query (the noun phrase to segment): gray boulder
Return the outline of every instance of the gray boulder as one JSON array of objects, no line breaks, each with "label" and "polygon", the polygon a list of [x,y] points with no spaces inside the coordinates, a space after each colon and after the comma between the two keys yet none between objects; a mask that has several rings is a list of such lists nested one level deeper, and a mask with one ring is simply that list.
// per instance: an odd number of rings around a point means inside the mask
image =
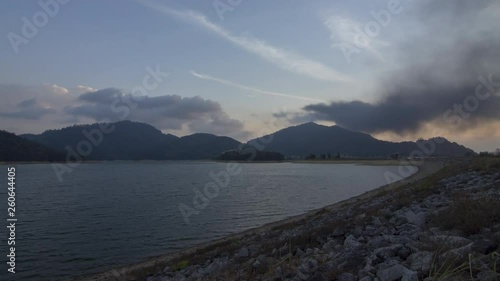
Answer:
[{"label": "gray boulder", "polygon": [[350,235],[345,239],[344,244],[344,246],[350,248],[355,248],[361,246],[362,244],[355,239],[354,236]]},{"label": "gray boulder", "polygon": [[237,252],[236,257],[243,258],[245,258],[249,256],[249,252],[247,248],[244,247],[242,248]]},{"label": "gray boulder", "polygon": [[350,273],[341,273],[341,274],[337,276],[337,280],[340,281],[357,281],[358,279],[357,277]]},{"label": "gray boulder", "polygon": [[381,260],[386,260],[397,255],[398,251],[402,248],[403,248],[403,245],[399,244],[395,244],[397,245],[393,245],[386,247],[379,248],[375,250],[374,249],[374,253],[377,257],[383,259]]},{"label": "gray boulder", "polygon": [[418,281],[418,273],[407,268],[400,264],[396,264],[392,266],[384,269],[379,269],[377,272],[377,277],[378,277],[380,281],[394,281],[398,280],[405,281]]},{"label": "gray boulder", "polygon": [[410,265],[410,269],[416,271],[420,272],[425,273],[429,272],[431,268],[433,260],[433,253],[425,251],[421,251],[423,252],[418,252],[413,254],[409,256],[407,260]]},{"label": "gray boulder", "polygon": [[417,227],[421,227],[425,225],[427,218],[427,214],[424,212],[423,212],[416,214],[416,213],[412,211],[407,211],[404,216],[408,222],[409,223],[416,225]]}]

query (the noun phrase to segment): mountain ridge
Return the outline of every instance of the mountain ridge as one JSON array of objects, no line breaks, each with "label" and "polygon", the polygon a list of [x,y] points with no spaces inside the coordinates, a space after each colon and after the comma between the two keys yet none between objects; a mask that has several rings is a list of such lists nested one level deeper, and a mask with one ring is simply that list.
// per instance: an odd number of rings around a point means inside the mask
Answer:
[{"label": "mountain ridge", "polygon": [[273,139],[265,146],[264,150],[277,151],[282,153],[290,157],[305,157],[312,154],[325,154],[330,153],[360,157],[382,157],[396,154],[404,156],[408,156],[416,151],[421,151],[422,141],[432,142],[435,147],[433,152],[423,156],[463,156],[476,153],[474,151],[458,144],[441,137],[437,137],[426,140],[395,142],[385,141],[377,139],[370,135],[365,133],[352,131],[338,126],[325,126],[311,122],[285,128],[271,134],[248,141],[247,143],[254,146],[262,140]]},{"label": "mountain ridge", "polygon": [[65,156],[64,152],[52,149],[42,144],[31,141],[6,131],[0,130],[0,161],[14,162],[15,161],[45,161],[49,162],[58,161],[63,161]]},{"label": "mountain ridge", "polygon": [[[59,151],[64,151],[68,145],[75,150],[80,142],[87,139],[89,134],[98,139],[98,131],[103,126],[113,127],[112,133],[102,133],[102,140],[98,145],[94,145],[91,154],[83,158],[87,160],[190,160],[213,159],[225,152],[238,150],[249,145],[264,151],[278,152],[290,158],[303,158],[312,154],[319,155],[340,155],[348,157],[366,157],[385,158],[394,156],[408,156],[414,152],[419,151],[428,144],[429,140],[391,142],[377,139],[368,134],[354,131],[337,126],[325,126],[312,122],[291,126],[249,141],[244,144],[232,138],[205,133],[197,133],[180,137],[168,133],[164,133],[150,124],[131,121],[121,121],[113,123],[99,123],[80,125],[76,125],[54,130],[48,130],[40,134],[25,134],[21,137]],[[425,155],[417,154],[417,156],[439,156],[450,157],[474,155],[474,151],[463,146],[440,137],[430,139],[435,148],[431,155]],[[264,139],[273,141],[263,142]],[[258,145],[261,141],[265,145]]]},{"label": "mountain ridge", "polygon": [[[190,160],[209,159],[227,150],[236,149],[241,143],[228,137],[221,137],[210,134],[200,133],[182,137],[178,137],[172,134],[165,134],[153,126],[146,123],[137,122],[125,120],[113,123],[97,123],[71,126],[55,130],[48,130],[40,134],[25,134],[21,136],[29,140],[43,144],[54,149],[63,150],[68,146],[75,150],[80,142],[88,140],[88,135],[99,134],[99,129],[103,140],[98,144],[93,146],[92,153],[84,158],[88,160]],[[102,125],[114,128],[111,132],[103,133]],[[194,142],[190,141],[195,138]]]}]

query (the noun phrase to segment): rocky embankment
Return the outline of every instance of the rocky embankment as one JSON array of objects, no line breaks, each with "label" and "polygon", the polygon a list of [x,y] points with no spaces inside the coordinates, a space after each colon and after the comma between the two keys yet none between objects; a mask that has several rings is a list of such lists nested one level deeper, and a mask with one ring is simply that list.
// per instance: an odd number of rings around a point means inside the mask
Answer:
[{"label": "rocky embankment", "polygon": [[360,280],[366,281],[375,280],[383,281],[404,280],[500,280],[499,244],[500,240],[500,159],[472,159],[449,166],[431,176],[406,185],[396,190],[380,190],[377,195],[361,199],[338,208],[321,210],[311,216],[274,227],[261,232],[223,241],[178,257],[165,263],[159,263],[152,268],[131,272],[126,276],[116,276],[118,280],[144,280],[151,281],[184,280],[335,280],[343,281]]}]

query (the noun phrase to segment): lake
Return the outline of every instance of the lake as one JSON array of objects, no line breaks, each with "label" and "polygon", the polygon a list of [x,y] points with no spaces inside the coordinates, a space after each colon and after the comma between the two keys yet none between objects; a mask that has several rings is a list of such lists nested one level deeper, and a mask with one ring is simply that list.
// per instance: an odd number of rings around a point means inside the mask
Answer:
[{"label": "lake", "polygon": [[[385,172],[397,173],[397,166],[371,166],[348,164],[251,163],[172,162],[110,162],[82,164],[60,182],[50,164],[31,164],[15,165],[16,171],[16,280],[68,280],[73,276],[107,270],[113,267],[141,261],[148,257],[164,254],[329,205],[360,194],[386,184]],[[2,221],[7,225],[7,165],[0,165],[4,173],[0,200],[5,208],[2,212]],[[0,240],[2,263],[5,271],[8,235],[4,225]]]}]

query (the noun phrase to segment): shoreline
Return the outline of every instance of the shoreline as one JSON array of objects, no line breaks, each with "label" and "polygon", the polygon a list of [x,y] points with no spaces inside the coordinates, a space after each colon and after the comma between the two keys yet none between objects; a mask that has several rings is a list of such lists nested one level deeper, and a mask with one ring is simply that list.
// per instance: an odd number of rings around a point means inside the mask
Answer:
[{"label": "shoreline", "polygon": [[[360,165],[383,166],[397,166],[401,165],[402,160],[392,159],[352,159],[320,160],[294,160],[272,161],[227,161],[208,159],[186,160],[152,160],[146,159],[144,160],[85,160],[80,163],[109,163],[135,162],[144,163],[169,162],[200,162],[223,163],[259,164],[272,163],[280,163],[303,164],[353,164]],[[34,164],[66,164],[66,161],[7,161],[0,161],[0,165]]]},{"label": "shoreline", "polygon": [[403,159],[397,160],[399,159],[330,159],[326,160],[292,160],[288,162],[298,164],[353,164],[358,165],[379,166],[398,166],[402,164]]},{"label": "shoreline", "polygon": [[[441,170],[444,166],[444,161],[440,160],[427,160],[421,165],[416,167],[419,169],[409,177],[387,185],[384,185],[364,193],[336,203],[306,212],[306,213],[294,216],[240,232],[229,235],[223,238],[217,239],[168,254],[148,258],[142,262],[121,266],[98,273],[74,277],[72,280],[77,281],[93,281],[116,280],[121,277],[130,275],[131,272],[145,271],[155,267],[159,264],[165,264],[179,259],[185,256],[189,256],[195,254],[200,251],[238,240],[245,237],[258,235],[274,229],[316,217],[326,212],[331,212],[359,202],[368,200],[373,197],[378,195],[404,186],[408,184],[425,178]],[[394,160],[371,160],[357,161],[357,163],[347,163],[342,160],[340,161],[325,161],[325,163],[320,163],[323,161],[316,161],[320,164],[352,164],[367,165],[379,163],[382,161],[387,162],[389,161],[394,162]],[[398,161],[399,165],[404,164]],[[298,162],[288,162],[292,164]],[[354,162],[355,160],[348,160]]]}]

